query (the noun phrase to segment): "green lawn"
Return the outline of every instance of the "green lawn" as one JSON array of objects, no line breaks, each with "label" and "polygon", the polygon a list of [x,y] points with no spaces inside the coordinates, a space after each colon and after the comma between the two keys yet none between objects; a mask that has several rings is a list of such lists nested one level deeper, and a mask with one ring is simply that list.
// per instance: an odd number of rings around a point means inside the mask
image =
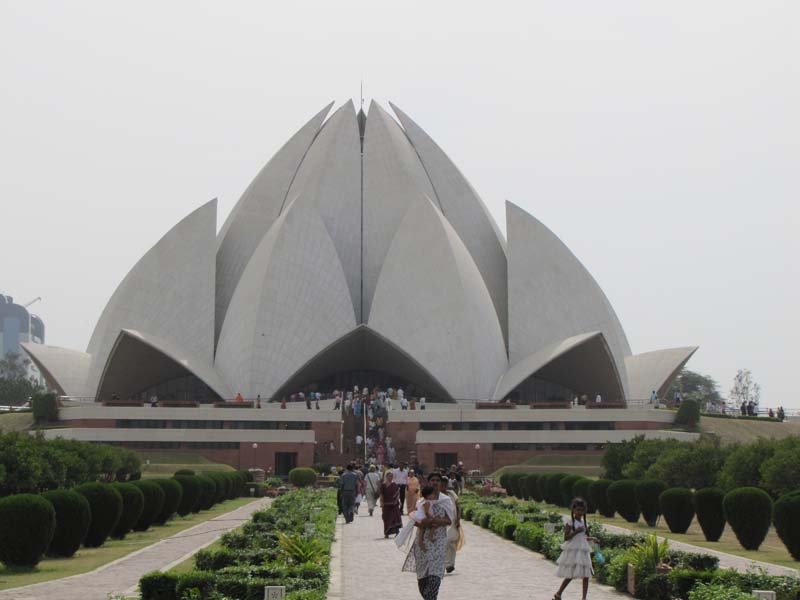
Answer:
[{"label": "green lawn", "polygon": [[[721,538],[718,542],[710,542],[706,541],[695,518],[686,534],[675,534],[670,532],[662,517],[656,527],[650,528],[642,519],[637,523],[629,523],[618,516],[608,518],[595,514],[588,517],[604,524],[619,526],[635,532],[647,534],[654,533],[662,537],[746,558],[751,560],[765,562],[794,569],[800,569],[800,562],[793,559],[773,529],[771,528],[764,542],[758,551],[743,550],[728,524],[725,529]],[[564,508],[547,504],[542,506],[568,515]]]},{"label": "green lawn", "polygon": [[[142,463],[142,474],[143,478],[170,476],[180,469],[188,469],[199,473],[214,471],[234,471],[233,467],[223,464],[215,463],[200,455],[190,453],[176,452],[140,451],[136,453],[140,456]],[[146,464],[149,459],[150,464]]]},{"label": "green lawn", "polygon": [[5,413],[0,413],[0,432],[22,431],[29,430],[33,425],[33,416],[32,412],[9,412]]},{"label": "green lawn", "polygon": [[585,455],[565,454],[552,454],[548,453],[533,456],[521,464],[502,467],[490,475],[495,478],[507,472],[546,473],[566,472],[582,475],[596,479],[602,475],[604,469],[601,465],[602,454]]},{"label": "green lawn", "polygon": [[209,510],[183,517],[177,517],[163,526],[154,527],[145,532],[132,532],[123,540],[109,540],[101,548],[81,548],[73,557],[65,559],[45,559],[34,569],[8,568],[0,565],[0,590],[53,580],[88,572],[156,542],[254,501],[254,499],[245,497],[222,502]]},{"label": "green lawn", "polygon": [[782,423],[775,422],[718,418],[703,416],[700,421],[701,432],[714,434],[720,437],[721,441],[726,444],[739,443],[755,442],[758,438],[779,439],[794,435],[800,435],[800,421],[786,421]]}]

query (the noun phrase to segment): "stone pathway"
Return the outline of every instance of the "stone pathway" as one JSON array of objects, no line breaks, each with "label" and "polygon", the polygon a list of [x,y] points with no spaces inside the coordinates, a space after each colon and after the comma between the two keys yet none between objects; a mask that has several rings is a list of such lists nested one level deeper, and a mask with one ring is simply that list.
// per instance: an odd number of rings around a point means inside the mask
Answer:
[{"label": "stone pathway", "polygon": [[[466,545],[457,555],[455,572],[445,576],[439,596],[439,600],[550,600],[561,582],[555,575],[555,564],[532,552],[481,528],[465,522]],[[394,541],[383,539],[380,509],[370,519],[363,504],[359,515],[352,524],[343,525],[341,571],[342,591],[334,596],[352,600],[407,600],[419,598],[414,574],[400,572],[405,555],[395,547]],[[593,600],[616,600],[629,597],[610,588],[591,582],[588,596]],[[580,582],[572,582],[563,596],[564,600],[576,600],[581,598]]]},{"label": "stone pathway", "polygon": [[247,504],[235,510],[190,528],[87,573],[23,587],[0,591],[0,600],[40,600],[44,598],[55,600],[106,600],[110,594],[123,594],[128,597],[138,597],[138,581],[143,574],[155,570],[167,570],[213,542],[226,532],[239,526],[248,520],[253,513],[267,505],[271,499],[263,498]]}]

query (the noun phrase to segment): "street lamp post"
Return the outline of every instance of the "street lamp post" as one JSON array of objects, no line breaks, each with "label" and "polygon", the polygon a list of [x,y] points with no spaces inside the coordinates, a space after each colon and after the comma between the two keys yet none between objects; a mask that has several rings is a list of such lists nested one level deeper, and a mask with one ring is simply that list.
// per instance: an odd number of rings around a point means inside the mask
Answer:
[{"label": "street lamp post", "polygon": [[252,444],[253,454],[253,458],[252,465],[253,463],[253,468],[256,468],[256,451],[258,447],[258,443],[254,443]]},{"label": "street lamp post", "polygon": [[480,469],[479,458],[480,444],[476,443],[474,447],[475,448],[476,456],[476,467],[479,471]]}]

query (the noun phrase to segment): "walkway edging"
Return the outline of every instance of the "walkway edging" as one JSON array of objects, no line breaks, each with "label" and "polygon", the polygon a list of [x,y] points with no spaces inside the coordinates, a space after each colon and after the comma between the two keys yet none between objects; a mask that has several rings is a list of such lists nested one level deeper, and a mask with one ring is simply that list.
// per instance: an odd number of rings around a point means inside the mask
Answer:
[{"label": "walkway edging", "polygon": [[336,519],[335,536],[331,549],[330,568],[329,566],[330,579],[326,596],[326,600],[338,600],[343,598],[343,555],[342,551],[343,537],[343,518],[340,514]]}]

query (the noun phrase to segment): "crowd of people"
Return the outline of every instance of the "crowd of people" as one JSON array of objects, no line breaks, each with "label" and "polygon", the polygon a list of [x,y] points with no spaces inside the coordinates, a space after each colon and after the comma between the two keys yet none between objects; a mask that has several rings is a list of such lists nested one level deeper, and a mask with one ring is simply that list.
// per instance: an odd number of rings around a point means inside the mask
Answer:
[{"label": "crowd of people", "polygon": [[[350,463],[339,475],[337,482],[337,500],[346,524],[352,523],[362,503],[366,502],[368,516],[373,516],[376,505],[381,507],[383,538],[394,536],[397,547],[407,552],[402,570],[416,573],[419,592],[423,600],[436,600],[444,573],[454,572],[457,551],[464,545],[464,533],[461,526],[458,496],[463,490],[464,480],[463,464],[454,465],[448,470],[435,470],[426,475],[418,464],[381,467],[374,464]],[[404,526],[404,515],[407,520]]]}]

